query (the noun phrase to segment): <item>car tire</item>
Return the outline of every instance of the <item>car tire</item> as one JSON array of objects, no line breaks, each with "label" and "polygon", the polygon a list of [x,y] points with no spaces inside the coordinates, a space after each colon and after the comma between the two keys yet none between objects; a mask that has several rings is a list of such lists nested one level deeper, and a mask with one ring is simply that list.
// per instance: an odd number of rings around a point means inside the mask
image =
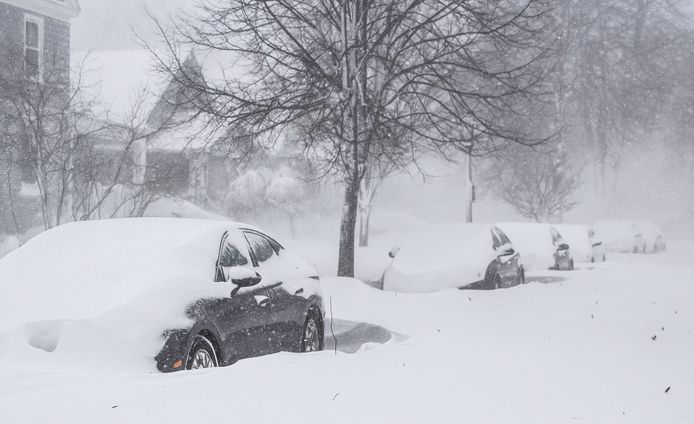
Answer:
[{"label": "car tire", "polygon": [[575,269],[574,264],[574,262],[572,258],[569,262],[568,269],[568,270],[573,271]]},{"label": "car tire", "polygon": [[305,353],[318,351],[322,351],[324,346],[324,341],[323,326],[318,313],[312,310],[308,314],[303,327],[300,346],[300,352]]},{"label": "car tire", "polygon": [[186,369],[188,370],[220,367],[217,353],[211,340],[200,333],[194,339],[190,349],[186,363]]},{"label": "car tire", "polygon": [[526,284],[524,269],[521,268],[520,270],[519,277],[519,285],[523,285]]}]

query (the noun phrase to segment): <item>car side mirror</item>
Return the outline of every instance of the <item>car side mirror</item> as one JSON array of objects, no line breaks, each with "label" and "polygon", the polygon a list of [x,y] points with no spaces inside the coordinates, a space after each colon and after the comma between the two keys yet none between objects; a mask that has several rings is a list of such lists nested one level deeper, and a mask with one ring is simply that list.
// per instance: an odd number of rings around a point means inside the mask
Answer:
[{"label": "car side mirror", "polygon": [[400,247],[395,247],[389,251],[388,256],[391,258],[395,258],[395,256],[399,253],[400,249]]},{"label": "car side mirror", "polygon": [[563,251],[565,250],[569,250],[569,245],[565,243],[561,243],[558,247],[557,250]]},{"label": "car side mirror", "polygon": [[261,275],[257,272],[249,268],[245,267],[236,266],[234,267],[225,268],[225,272],[228,279],[226,280],[239,287],[238,288],[255,286],[260,283],[262,279]]},{"label": "car side mirror", "polygon": [[600,241],[596,242],[595,242],[591,245],[594,247],[598,247],[602,245],[602,242]]}]

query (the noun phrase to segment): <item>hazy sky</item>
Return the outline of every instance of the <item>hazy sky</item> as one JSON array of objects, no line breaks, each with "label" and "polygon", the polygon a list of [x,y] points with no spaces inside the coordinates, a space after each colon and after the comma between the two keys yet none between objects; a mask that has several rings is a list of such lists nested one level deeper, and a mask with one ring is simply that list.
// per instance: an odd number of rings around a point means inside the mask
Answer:
[{"label": "hazy sky", "polygon": [[72,50],[77,52],[92,50],[121,49],[137,48],[139,42],[133,31],[146,38],[152,38],[154,28],[150,19],[145,12],[146,7],[159,16],[164,16],[168,13],[174,13],[179,10],[191,10],[195,0],[80,0],[82,11],[81,15],[72,22]]}]

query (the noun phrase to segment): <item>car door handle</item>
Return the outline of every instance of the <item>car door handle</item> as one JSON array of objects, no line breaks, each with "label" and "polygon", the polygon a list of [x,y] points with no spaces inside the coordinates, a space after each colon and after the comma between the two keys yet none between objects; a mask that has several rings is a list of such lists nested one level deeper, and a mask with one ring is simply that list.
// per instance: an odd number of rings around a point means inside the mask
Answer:
[{"label": "car door handle", "polygon": [[270,301],[269,297],[267,296],[261,295],[258,295],[254,296],[254,298],[257,303],[257,305],[261,307],[265,307],[269,305]]},{"label": "car door handle", "polygon": [[295,295],[299,295],[304,293],[304,288],[301,288],[295,291]]}]

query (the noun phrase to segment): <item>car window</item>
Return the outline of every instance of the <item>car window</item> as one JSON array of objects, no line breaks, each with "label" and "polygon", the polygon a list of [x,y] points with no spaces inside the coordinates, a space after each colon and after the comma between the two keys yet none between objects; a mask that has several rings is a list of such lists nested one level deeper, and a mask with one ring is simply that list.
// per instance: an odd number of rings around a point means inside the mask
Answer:
[{"label": "car window", "polygon": [[492,229],[491,233],[492,233],[493,250],[498,250],[501,246],[502,245],[501,240],[500,240],[496,229]]},{"label": "car window", "polygon": [[243,255],[237,247],[232,244],[228,238],[227,238],[222,249],[219,262],[222,267],[226,267],[243,266],[249,263],[248,259]]},{"label": "car window", "polygon": [[265,262],[277,254],[269,240],[267,238],[255,233],[247,232],[245,234],[247,240],[254,255],[256,260],[259,264]]},{"label": "car window", "polygon": [[215,281],[226,281],[226,278],[224,268],[239,266],[244,266],[249,264],[248,253],[247,249],[239,243],[238,237],[232,237],[227,231],[223,236],[220,244],[220,248],[215,271]]},{"label": "car window", "polygon": [[510,239],[508,238],[504,232],[498,229],[497,230],[501,244],[504,245],[510,245],[511,243]]},{"label": "car window", "polygon": [[553,228],[550,228],[550,231],[553,243],[558,243],[560,238],[558,232]]}]

